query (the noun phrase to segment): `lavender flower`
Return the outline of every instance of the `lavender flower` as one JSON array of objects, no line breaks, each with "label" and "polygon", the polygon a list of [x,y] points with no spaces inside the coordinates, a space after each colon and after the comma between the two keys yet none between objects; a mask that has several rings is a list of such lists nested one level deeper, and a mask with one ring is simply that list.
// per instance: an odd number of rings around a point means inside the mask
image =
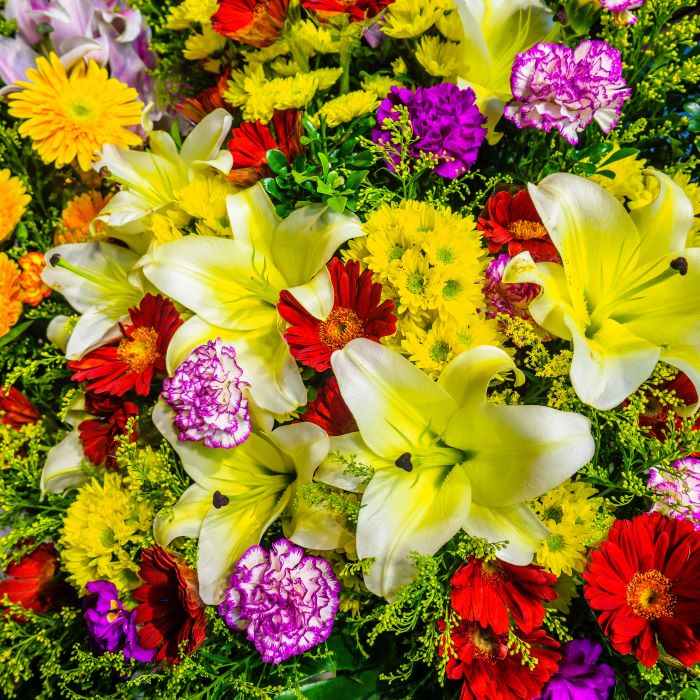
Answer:
[{"label": "lavender flower", "polygon": [[258,545],[249,548],[238,562],[230,579],[231,585],[218,609],[230,627],[240,630],[247,630],[247,636],[261,654],[264,661],[277,664],[293,655],[301,653],[325,641],[331,633],[339,602],[340,585],[330,564],[322,558],[304,556],[304,551],[285,538],[272,544],[270,553]]},{"label": "lavender flower", "polygon": [[180,441],[196,441],[203,440],[206,447],[217,448],[228,448],[237,446],[249,437],[251,430],[250,418],[248,412],[248,399],[243,397],[243,390],[250,385],[241,379],[242,370],[236,361],[236,350],[219,338],[195,349],[176,371],[172,379],[164,379],[162,396],[176,411],[175,426],[180,429],[179,437]]},{"label": "lavender flower", "polygon": [[18,33],[14,38],[0,37],[0,78],[8,85],[25,78],[27,69],[34,67],[39,54],[34,50],[42,39],[48,36],[52,48],[67,65],[80,58],[92,59],[109,68],[111,76],[137,89],[144,102],[154,101],[154,85],[146,70],[155,68],[155,55],[148,50],[150,30],[144,23],[140,11],[129,7],[125,0],[8,0],[2,13],[5,18],[17,21]]},{"label": "lavender flower", "polygon": [[555,127],[570,144],[578,144],[578,133],[583,131],[594,119],[604,133],[609,133],[619,121],[622,105],[632,95],[621,74],[622,65],[619,52],[605,42],[585,40],[574,50],[566,46],[540,42],[530,49],[516,56],[511,72],[511,87],[514,99],[505,106],[504,116],[521,128],[529,126],[548,132]]},{"label": "lavender flower", "polygon": [[483,292],[489,304],[496,311],[486,311],[487,316],[494,318],[498,312],[505,313],[512,317],[531,318],[527,310],[529,303],[538,296],[540,289],[539,285],[529,283],[517,284],[503,284],[502,279],[504,271],[511,259],[508,254],[501,254],[490,262],[486,270],[486,282],[483,288]]},{"label": "lavender flower", "polygon": [[646,0],[600,0],[601,6],[617,15],[617,21],[622,24],[633,25],[639,20],[628,11],[640,8],[646,3]]},{"label": "lavender flower", "polygon": [[647,485],[665,497],[654,505],[651,511],[659,511],[671,517],[682,519],[689,519],[693,524],[696,530],[700,530],[700,460],[693,458],[686,458],[673,462],[670,471],[661,472],[652,467]]},{"label": "lavender flower", "polygon": [[564,646],[562,657],[559,668],[546,685],[539,700],[560,700],[565,697],[571,700],[607,700],[611,689],[615,683],[615,675],[613,669],[605,663],[599,663],[599,659],[602,652],[602,646],[588,639],[571,641]]},{"label": "lavender flower", "polygon": [[152,661],[156,653],[157,649],[145,649],[139,644],[136,623],[136,610],[126,611],[118,597],[118,592],[115,585],[107,580],[88,582],[86,586],[89,594],[83,598],[83,613],[88,629],[92,646],[97,652],[115,652],[121,650],[126,658],[131,658],[144,663]]},{"label": "lavender flower", "polygon": [[[385,120],[398,121],[399,113],[395,108],[400,105],[407,107],[413,132],[417,139],[410,147],[410,155],[417,159],[424,153],[437,155],[439,159],[435,172],[449,180],[464,174],[476,161],[479,149],[484,140],[487,130],[483,125],[487,119],[475,105],[475,94],[471,88],[462,89],[452,84],[444,83],[433,87],[424,88],[420,87],[414,92],[406,88],[392,87],[389,95],[382,102],[377,113],[377,126],[373,129],[372,138],[375,143],[386,143],[391,141],[391,133],[383,127]],[[391,154],[393,162],[387,165],[392,169],[400,162],[400,155]],[[400,150],[400,146],[393,142],[394,149]]]}]

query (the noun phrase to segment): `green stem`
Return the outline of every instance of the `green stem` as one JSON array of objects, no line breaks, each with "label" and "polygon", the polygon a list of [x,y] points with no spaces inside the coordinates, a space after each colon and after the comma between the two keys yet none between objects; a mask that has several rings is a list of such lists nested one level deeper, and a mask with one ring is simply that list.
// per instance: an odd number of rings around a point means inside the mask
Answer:
[{"label": "green stem", "polygon": [[340,94],[348,94],[350,87],[350,63],[352,55],[352,50],[355,44],[354,40],[345,37],[341,43],[340,52],[340,66],[343,71],[340,82]]}]

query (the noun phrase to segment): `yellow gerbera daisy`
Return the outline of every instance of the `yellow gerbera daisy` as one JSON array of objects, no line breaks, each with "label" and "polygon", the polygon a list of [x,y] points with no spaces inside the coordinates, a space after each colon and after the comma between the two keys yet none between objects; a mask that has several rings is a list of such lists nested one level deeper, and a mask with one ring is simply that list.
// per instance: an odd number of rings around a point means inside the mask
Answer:
[{"label": "yellow gerbera daisy", "polygon": [[0,253],[0,337],[4,336],[15,325],[19,319],[22,311],[20,277],[20,271],[18,266],[4,253]]},{"label": "yellow gerbera daisy", "polygon": [[81,170],[89,170],[94,160],[94,153],[106,143],[124,147],[140,144],[141,137],[126,128],[140,123],[143,104],[137,100],[138,95],[136,90],[109,76],[106,70],[93,61],[77,63],[68,73],[56,54],[51,53],[48,60],[42,57],[37,59],[37,68],[27,71],[28,81],[19,81],[15,84],[22,89],[9,95],[10,115],[25,120],[19,130],[21,135],[29,137],[34,141],[34,147],[45,162],[55,162],[58,168],[77,158]]},{"label": "yellow gerbera daisy", "polygon": [[8,239],[22,216],[30,199],[26,192],[23,184],[17,177],[13,177],[8,169],[0,170],[0,244]]}]

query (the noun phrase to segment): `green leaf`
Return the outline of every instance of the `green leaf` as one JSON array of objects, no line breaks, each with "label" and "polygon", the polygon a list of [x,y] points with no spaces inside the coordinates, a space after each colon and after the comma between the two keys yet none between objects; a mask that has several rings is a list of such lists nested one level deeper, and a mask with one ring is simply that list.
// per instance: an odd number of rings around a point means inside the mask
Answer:
[{"label": "green leaf", "polygon": [[318,158],[322,166],[323,172],[324,177],[327,176],[330,170],[330,163],[328,158],[325,153],[319,152],[318,154]]},{"label": "green leaf", "polygon": [[271,149],[266,152],[266,159],[269,166],[273,173],[278,174],[288,167],[288,162],[286,157],[283,152],[277,149]]},{"label": "green leaf", "polygon": [[692,688],[687,688],[679,695],[679,700],[700,700],[700,693],[696,690]]},{"label": "green leaf", "polygon": [[19,324],[14,327],[7,333],[4,336],[0,337],[0,347],[4,346],[8,344],[17,338],[26,330],[33,324],[33,320],[29,320]]},{"label": "green leaf", "polygon": [[170,130],[170,134],[177,146],[178,150],[180,149],[182,144],[182,140],[177,120],[174,120]]},{"label": "green leaf", "polygon": [[610,164],[630,156],[634,156],[639,153],[639,149],[631,147],[626,147],[619,150],[611,155],[599,164],[601,166],[610,165]]},{"label": "green leaf", "polygon": [[[343,676],[302,685],[300,689],[304,696],[310,700],[327,700],[331,698],[335,700],[369,700],[375,698],[379,698],[377,685],[379,680],[379,671],[366,671],[349,677]],[[276,696],[275,700],[293,700],[298,697],[293,690],[288,690]]]},{"label": "green leaf", "polygon": [[341,214],[345,208],[347,197],[343,196],[335,196],[328,199],[326,203],[331,209]]},{"label": "green leaf", "polygon": [[700,118],[700,103],[694,102],[687,102],[684,106],[684,111],[688,113],[691,117]]},{"label": "green leaf", "polygon": [[350,174],[347,178],[345,185],[345,190],[355,190],[368,174],[370,172],[367,170],[359,170],[361,171],[356,171]]},{"label": "green leaf", "polygon": [[278,199],[282,199],[283,197],[282,193],[279,187],[273,178],[266,178],[261,181],[263,186],[267,193],[274,197]]}]

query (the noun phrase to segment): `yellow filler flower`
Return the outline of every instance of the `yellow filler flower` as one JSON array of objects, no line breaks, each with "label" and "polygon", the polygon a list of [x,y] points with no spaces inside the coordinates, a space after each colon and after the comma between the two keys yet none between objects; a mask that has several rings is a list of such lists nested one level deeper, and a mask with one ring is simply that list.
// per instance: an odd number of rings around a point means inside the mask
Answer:
[{"label": "yellow filler flower", "polygon": [[0,171],[0,243],[6,241],[10,236],[23,214],[30,199],[26,192],[23,183],[17,178],[11,176],[9,169],[4,169]]},{"label": "yellow filler flower", "polygon": [[77,63],[68,73],[56,54],[52,53],[48,59],[41,57],[37,59],[37,68],[27,71],[28,81],[19,81],[15,84],[22,89],[9,95],[10,115],[26,121],[19,127],[20,135],[33,139],[34,147],[45,162],[55,162],[58,168],[77,158],[79,167],[85,171],[90,169],[94,160],[94,153],[107,143],[125,147],[139,144],[142,138],[126,128],[140,124],[143,104],[137,100],[138,94],[136,90],[109,76],[106,70],[93,61]]}]

